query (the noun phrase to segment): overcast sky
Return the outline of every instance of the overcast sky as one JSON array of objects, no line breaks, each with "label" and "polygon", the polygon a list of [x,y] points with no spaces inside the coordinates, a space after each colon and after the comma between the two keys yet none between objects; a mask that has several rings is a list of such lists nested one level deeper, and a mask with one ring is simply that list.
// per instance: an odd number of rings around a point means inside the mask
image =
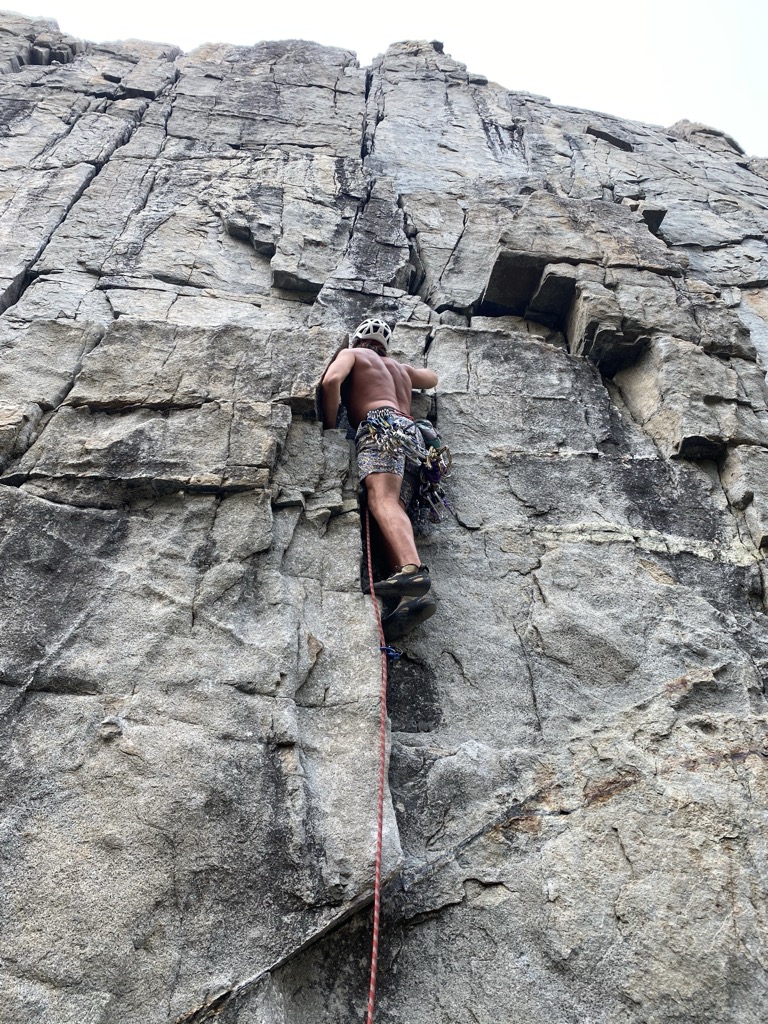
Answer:
[{"label": "overcast sky", "polygon": [[354,50],[364,65],[394,41],[422,38],[442,40],[451,56],[506,87],[547,95],[555,103],[597,110],[628,118],[667,126],[683,118],[711,125],[732,135],[749,154],[768,157],[768,80],[766,54],[768,39],[768,0],[653,0],[631,3],[601,0],[529,0],[528,4],[423,0],[387,0],[377,3],[296,0],[240,3],[233,0],[179,3],[169,0],[100,0],[22,0],[8,5],[21,13],[56,18],[62,30],[92,41],[132,38],[175,43],[187,51],[204,42],[229,42],[245,46],[264,39],[303,38]]}]

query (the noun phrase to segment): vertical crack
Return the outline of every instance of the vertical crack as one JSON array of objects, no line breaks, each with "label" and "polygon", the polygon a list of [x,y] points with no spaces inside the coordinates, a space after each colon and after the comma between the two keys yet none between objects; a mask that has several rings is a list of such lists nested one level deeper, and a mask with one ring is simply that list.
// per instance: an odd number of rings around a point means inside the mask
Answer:
[{"label": "vertical crack", "polygon": [[467,227],[469,215],[468,207],[465,203],[462,207],[463,218],[462,226],[456,241],[448,258],[440,274],[439,281],[442,283],[443,276],[450,268],[451,263],[464,236]]},{"label": "vertical crack", "polygon": [[513,628],[518,638],[523,656],[534,713],[536,720],[536,730],[539,734],[543,734],[543,724],[538,704],[537,694],[533,674],[530,665],[528,652],[526,648],[524,640],[517,626],[513,624]]},{"label": "vertical crack", "polygon": [[375,147],[375,136],[376,128],[384,118],[384,99],[380,74],[374,89],[374,72],[371,68],[366,71],[365,106],[362,128],[361,151],[361,159],[363,163],[367,157],[373,154]]},{"label": "vertical crack", "polygon": [[423,298],[427,274],[422,256],[418,230],[407,208],[404,194],[397,194],[397,205],[403,212],[403,230],[408,241],[410,270],[407,290],[409,295],[415,295]]}]

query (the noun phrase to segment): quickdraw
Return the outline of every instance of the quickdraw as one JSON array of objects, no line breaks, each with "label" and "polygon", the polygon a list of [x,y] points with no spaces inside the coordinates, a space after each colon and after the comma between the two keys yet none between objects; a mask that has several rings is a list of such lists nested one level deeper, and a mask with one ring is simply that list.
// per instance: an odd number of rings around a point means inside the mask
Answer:
[{"label": "quickdraw", "polygon": [[452,512],[443,483],[449,476],[452,463],[452,455],[446,444],[440,447],[430,446],[422,463],[420,473],[420,487],[415,503],[415,518],[435,523],[440,521],[445,517],[446,511]]}]

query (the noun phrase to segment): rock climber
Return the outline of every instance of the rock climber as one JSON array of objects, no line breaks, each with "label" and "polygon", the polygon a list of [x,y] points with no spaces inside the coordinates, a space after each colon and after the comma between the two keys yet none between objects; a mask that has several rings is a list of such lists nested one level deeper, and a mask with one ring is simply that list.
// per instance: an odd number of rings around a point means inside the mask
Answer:
[{"label": "rock climber", "polygon": [[375,595],[386,601],[397,597],[400,603],[383,619],[388,640],[400,636],[435,613],[436,603],[428,593],[431,584],[428,569],[420,560],[408,511],[419,483],[419,475],[426,450],[423,436],[410,415],[412,389],[435,387],[439,379],[431,369],[412,367],[387,355],[392,332],[386,321],[369,317],[356,328],[347,348],[341,350],[328,367],[321,382],[323,422],[326,429],[335,427],[342,396],[351,426],[356,429],[355,443],[360,481],[365,483],[368,506],[380,530],[391,572],[388,578],[375,584]]}]

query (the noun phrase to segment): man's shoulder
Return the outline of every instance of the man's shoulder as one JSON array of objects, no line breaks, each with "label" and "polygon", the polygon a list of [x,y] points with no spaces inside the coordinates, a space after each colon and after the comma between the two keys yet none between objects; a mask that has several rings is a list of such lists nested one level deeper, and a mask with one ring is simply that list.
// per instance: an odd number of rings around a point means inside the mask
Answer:
[{"label": "man's shoulder", "polygon": [[334,358],[333,362],[346,364],[351,366],[355,361],[355,350],[344,347],[339,350]]},{"label": "man's shoulder", "polygon": [[355,362],[363,364],[367,366],[378,366],[389,361],[387,357],[383,357],[368,349],[362,348],[356,348],[350,350],[354,357]]},{"label": "man's shoulder", "polygon": [[400,360],[388,355],[389,356],[383,357],[385,364],[392,364],[397,367],[407,370],[409,368],[407,364]]}]

